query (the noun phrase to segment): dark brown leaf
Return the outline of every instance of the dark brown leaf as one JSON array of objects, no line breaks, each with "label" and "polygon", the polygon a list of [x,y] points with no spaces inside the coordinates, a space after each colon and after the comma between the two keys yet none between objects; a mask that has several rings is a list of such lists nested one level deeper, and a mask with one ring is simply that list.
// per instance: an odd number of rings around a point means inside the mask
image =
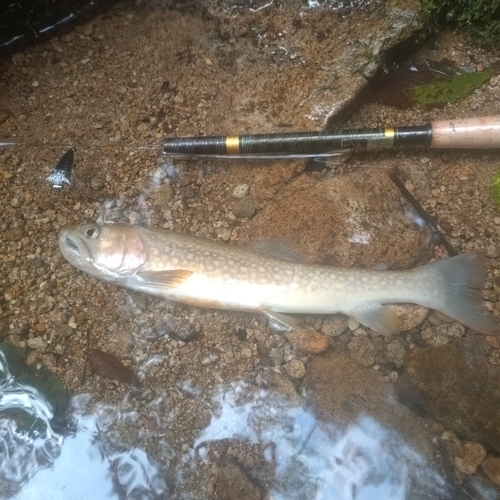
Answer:
[{"label": "dark brown leaf", "polygon": [[89,354],[89,362],[92,369],[95,373],[102,377],[116,380],[122,382],[132,384],[135,380],[135,373],[131,368],[126,366],[113,354],[104,352],[98,349],[93,349]]}]

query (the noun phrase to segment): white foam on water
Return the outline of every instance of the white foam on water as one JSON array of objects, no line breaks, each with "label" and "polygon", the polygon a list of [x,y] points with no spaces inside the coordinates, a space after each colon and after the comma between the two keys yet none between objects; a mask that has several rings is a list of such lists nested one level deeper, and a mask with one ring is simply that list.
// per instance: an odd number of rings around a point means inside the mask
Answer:
[{"label": "white foam on water", "polygon": [[168,498],[169,493],[162,469],[159,464],[148,458],[144,451],[136,448],[127,448],[110,438],[113,426],[118,422],[137,422],[138,414],[134,411],[122,412],[112,406],[100,404],[91,411],[86,410],[92,396],[85,394],[76,396],[71,402],[71,420],[76,423],[74,432],[66,436],[59,435],[51,428],[52,408],[42,395],[34,388],[17,382],[9,371],[4,355],[0,350],[0,411],[11,410],[21,411],[44,423],[41,430],[20,431],[14,420],[7,418],[0,419],[0,483],[7,482],[20,486],[19,492],[10,498],[17,500],[88,500],[110,499],[151,500]]}]

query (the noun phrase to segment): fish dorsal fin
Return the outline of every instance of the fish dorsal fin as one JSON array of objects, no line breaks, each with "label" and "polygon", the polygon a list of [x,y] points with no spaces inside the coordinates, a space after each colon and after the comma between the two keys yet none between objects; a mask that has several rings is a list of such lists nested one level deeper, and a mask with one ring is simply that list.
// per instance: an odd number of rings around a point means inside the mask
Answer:
[{"label": "fish dorsal fin", "polygon": [[193,274],[192,271],[186,270],[164,270],[162,271],[146,271],[138,272],[136,275],[148,285],[156,286],[161,285],[170,288],[175,288],[181,284]]},{"label": "fish dorsal fin", "polygon": [[352,317],[362,324],[370,328],[376,332],[383,335],[388,336],[398,332],[398,316],[396,310],[390,306],[383,306],[380,304],[372,304],[363,305],[353,310],[349,311],[348,315]]},{"label": "fish dorsal fin", "polygon": [[290,238],[284,237],[285,238],[266,239],[255,241],[249,247],[256,251],[280,259],[300,263],[305,261],[300,251]]}]

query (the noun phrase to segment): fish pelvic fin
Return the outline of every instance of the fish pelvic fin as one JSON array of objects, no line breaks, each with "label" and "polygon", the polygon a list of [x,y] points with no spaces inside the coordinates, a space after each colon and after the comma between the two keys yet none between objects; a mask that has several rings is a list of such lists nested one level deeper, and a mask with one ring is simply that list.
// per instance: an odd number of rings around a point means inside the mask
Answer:
[{"label": "fish pelvic fin", "polygon": [[357,320],[358,322],[380,334],[385,336],[389,336],[399,332],[398,324],[399,320],[395,308],[374,303],[370,303],[357,308],[348,312],[347,314]]},{"label": "fish pelvic fin", "polygon": [[284,314],[268,310],[269,309],[262,309],[262,313],[266,314],[272,326],[280,328],[282,326],[286,327],[284,329],[299,331],[302,329],[298,322],[294,317]]},{"label": "fish pelvic fin", "polygon": [[193,274],[192,271],[186,270],[166,270],[162,271],[143,271],[136,274],[145,284],[156,287],[160,285],[170,288],[175,288],[181,284]]},{"label": "fish pelvic fin", "polygon": [[422,267],[424,271],[430,270],[439,274],[444,286],[444,300],[440,306],[429,304],[428,307],[433,307],[446,315],[470,328],[476,332],[487,335],[500,335],[499,326],[495,323],[493,315],[486,308],[482,296],[482,289],[486,278],[485,257],[481,252],[470,252],[432,263]]}]

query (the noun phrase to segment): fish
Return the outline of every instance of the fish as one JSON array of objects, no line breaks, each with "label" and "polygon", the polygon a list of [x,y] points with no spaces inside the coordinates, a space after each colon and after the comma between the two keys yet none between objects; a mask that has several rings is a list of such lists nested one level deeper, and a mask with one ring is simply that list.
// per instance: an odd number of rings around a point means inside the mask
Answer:
[{"label": "fish", "polygon": [[486,278],[485,257],[479,252],[470,252],[407,270],[385,270],[337,267],[305,263],[291,243],[283,239],[260,241],[248,246],[230,244],[168,230],[119,223],[111,224],[88,224],[63,228],[59,236],[59,247],[66,260],[75,267],[102,281],[176,302],[199,307],[264,313],[271,321],[289,329],[300,329],[297,319],[289,314],[305,314],[322,315],[342,313],[380,334],[389,335],[398,332],[398,316],[391,304],[410,303],[437,310],[478,333],[490,335],[499,333],[491,312],[486,309],[481,292]]}]

